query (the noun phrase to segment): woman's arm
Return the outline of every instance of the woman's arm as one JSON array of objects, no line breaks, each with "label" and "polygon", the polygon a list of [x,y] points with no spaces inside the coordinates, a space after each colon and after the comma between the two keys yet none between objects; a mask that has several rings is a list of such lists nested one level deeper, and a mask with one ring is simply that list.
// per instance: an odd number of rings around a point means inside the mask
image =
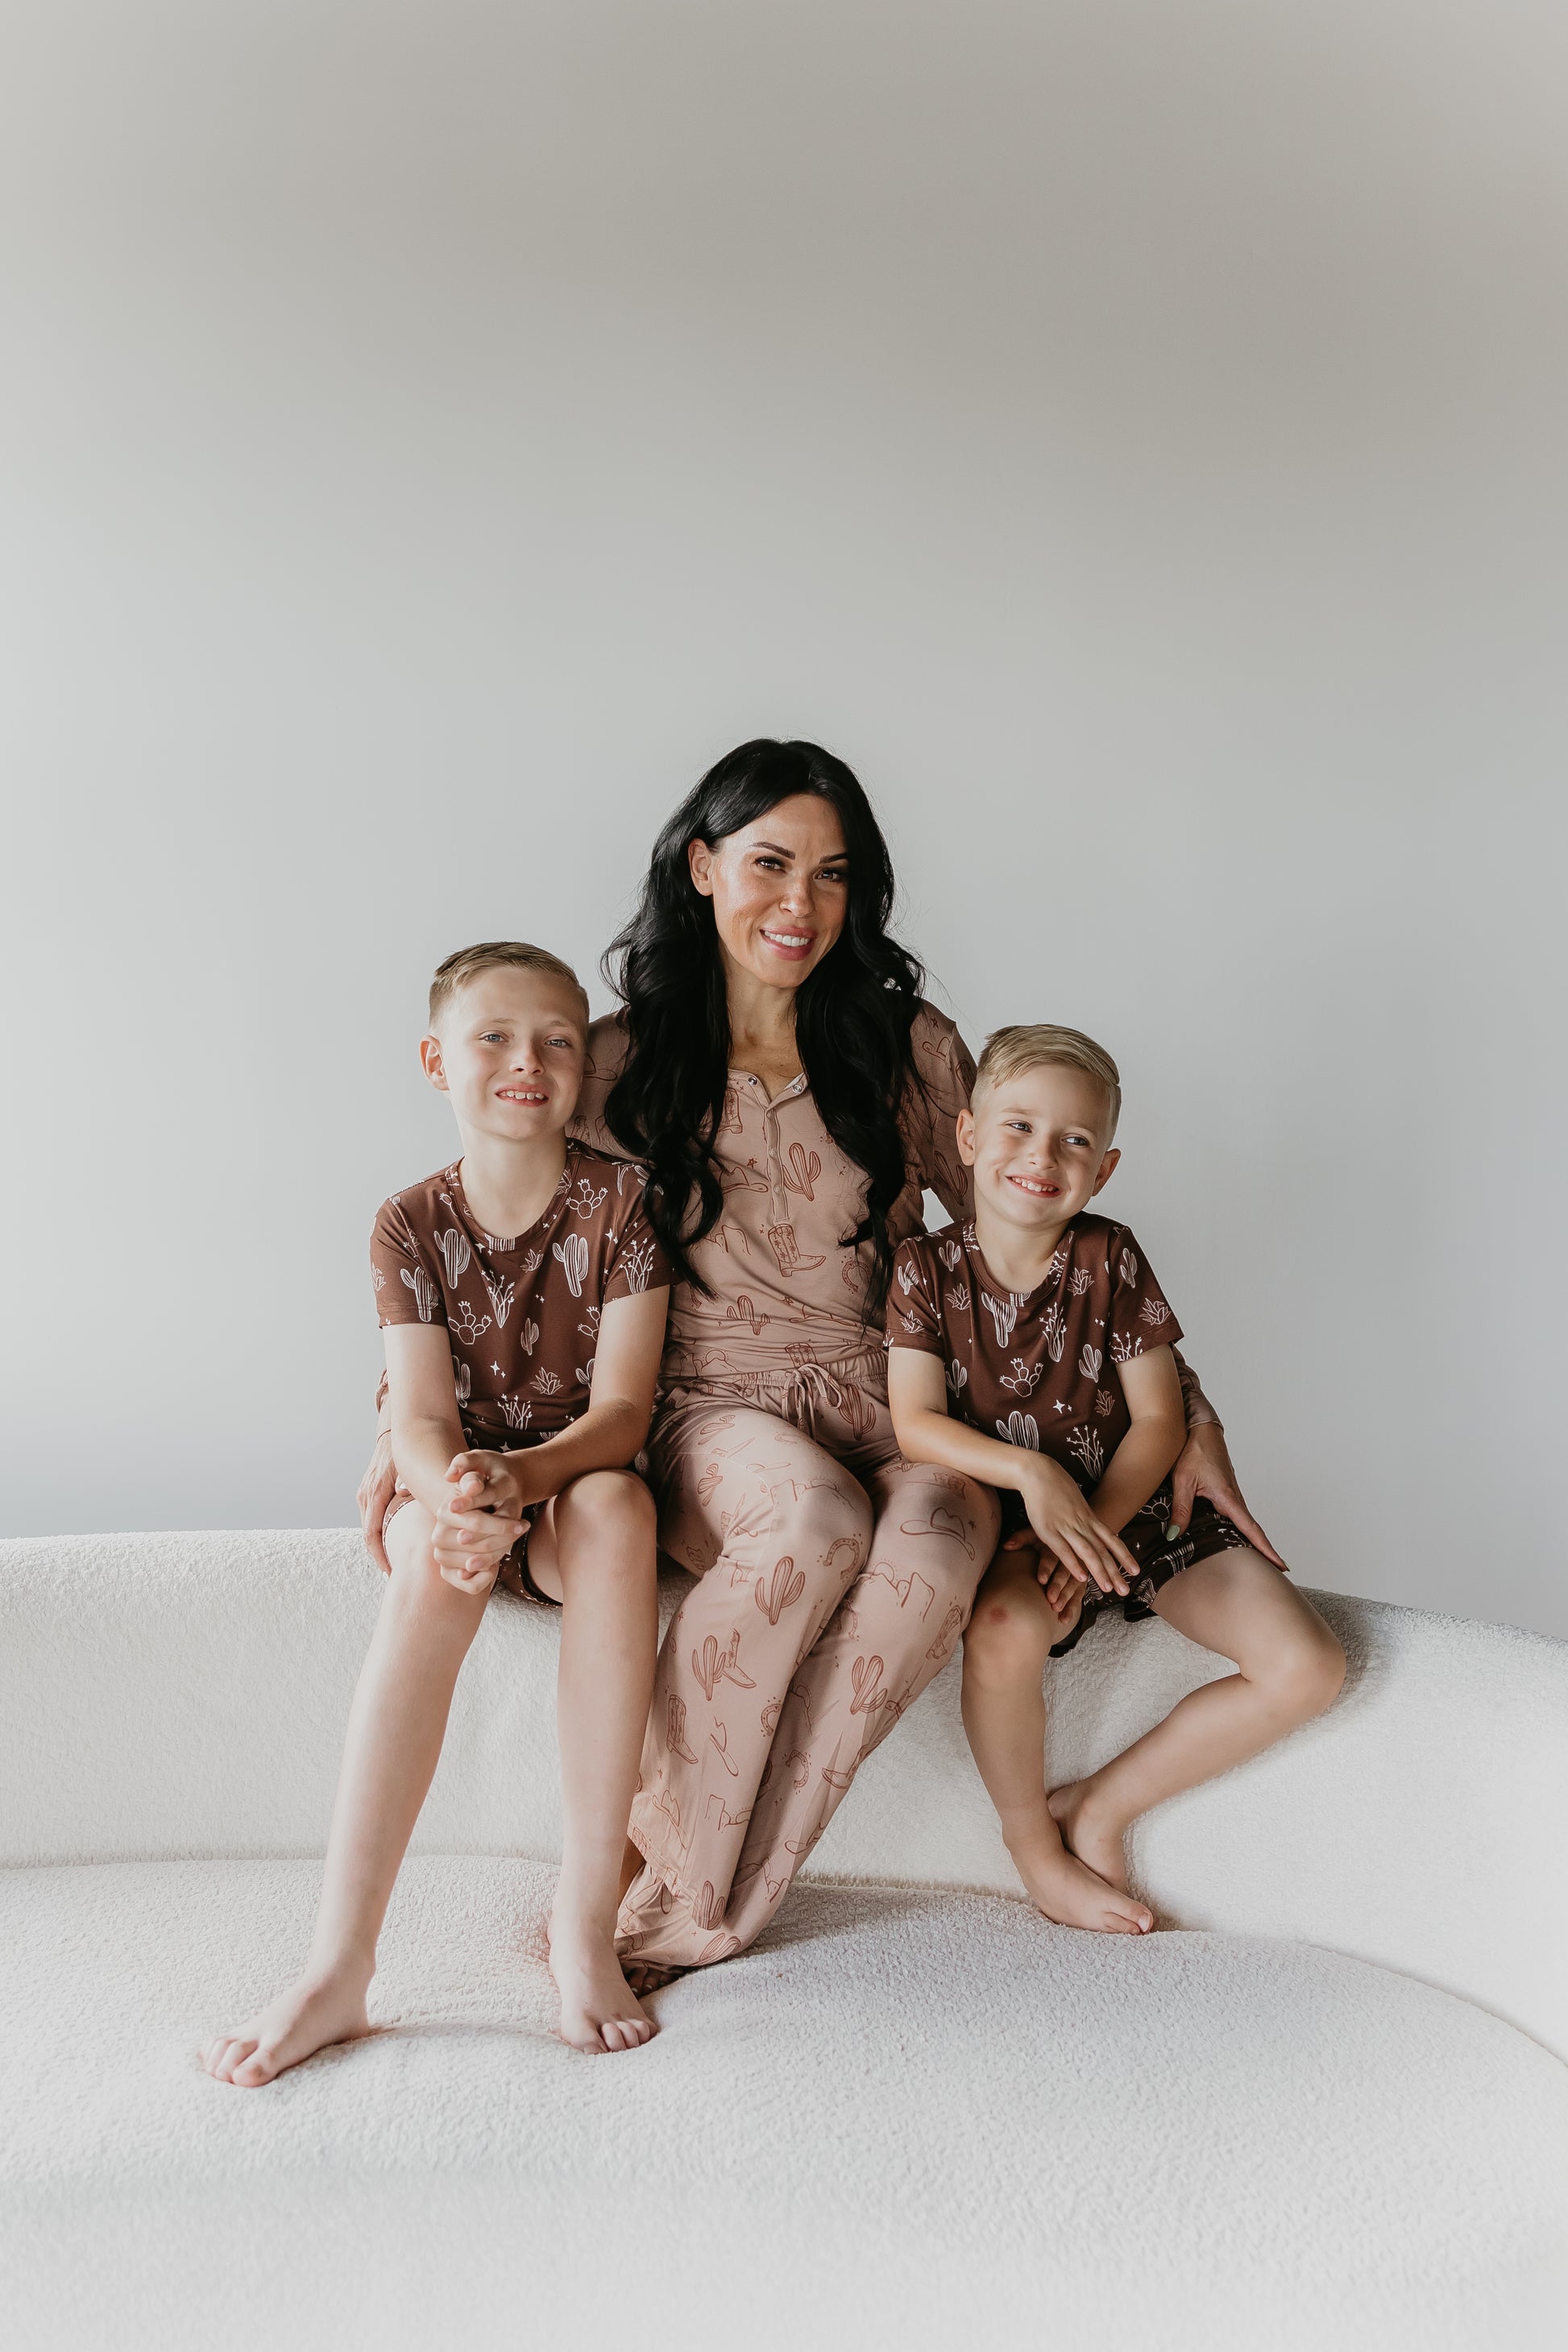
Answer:
[{"label": "woman's arm", "polygon": [[1019,1492],[1035,1533],[1058,1560],[1068,1561],[1080,1580],[1090,1576],[1102,1590],[1124,1594],[1138,1567],[1116,1533],[1098,1517],[1070,1475],[1051,1458],[988,1436],[948,1415],[943,1369],[935,1358],[913,1348],[894,1347],[888,1355],[889,1405],[900,1449],[911,1461],[939,1464],[994,1486]]}]

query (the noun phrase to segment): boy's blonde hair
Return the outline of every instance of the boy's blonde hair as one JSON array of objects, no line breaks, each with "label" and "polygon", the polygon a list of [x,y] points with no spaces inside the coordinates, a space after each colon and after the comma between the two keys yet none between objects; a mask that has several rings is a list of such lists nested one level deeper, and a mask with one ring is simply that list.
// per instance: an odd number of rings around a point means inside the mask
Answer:
[{"label": "boy's blonde hair", "polygon": [[980,1058],[973,1092],[976,1097],[995,1085],[1039,1066],[1073,1066],[1093,1077],[1105,1091],[1110,1108],[1110,1126],[1105,1140],[1108,1147],[1115,1133],[1122,1100],[1118,1066],[1105,1049],[1083,1033],[1054,1024],[1011,1024],[990,1034]]},{"label": "boy's blonde hair", "polygon": [[521,941],[490,941],[469,946],[447,957],[436,971],[429,991],[429,1019],[433,1027],[441,1010],[459,989],[489,969],[507,967],[546,971],[567,982],[580,998],[584,1026],[589,1024],[589,1005],[586,992],[572,966],[548,950]]}]

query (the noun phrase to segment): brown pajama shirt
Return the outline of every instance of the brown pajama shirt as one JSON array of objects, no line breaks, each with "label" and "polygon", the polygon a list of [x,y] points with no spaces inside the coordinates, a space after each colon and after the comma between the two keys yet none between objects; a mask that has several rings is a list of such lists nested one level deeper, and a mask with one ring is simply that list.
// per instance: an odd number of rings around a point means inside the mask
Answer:
[{"label": "brown pajama shirt", "polygon": [[[1150,1349],[1179,1341],[1182,1329],[1130,1229],[1087,1212],[1068,1222],[1042,1283],[1027,1295],[1010,1292],[994,1278],[981,1254],[972,1222],[902,1242],[897,1255],[886,1317],[887,1345],[927,1353],[943,1363],[950,1412],[984,1433],[1051,1456],[1087,1494],[1096,1486],[1131,1423],[1117,1367]],[[1173,1499],[1169,1478],[1120,1532],[1141,1570],[1120,1605],[1128,1619],[1147,1618],[1156,1591],[1194,1561],[1247,1544],[1244,1535],[1200,1497],[1185,1536],[1173,1544],[1165,1540]],[[1074,1632],[1052,1654],[1070,1649],[1103,1607],[1119,1600],[1090,1583]],[[1002,1499],[1005,1529],[1027,1526],[1020,1496],[1009,1490]]]},{"label": "brown pajama shirt", "polygon": [[[524,1234],[500,1237],[484,1231],[470,1213],[457,1164],[392,1196],[377,1213],[369,1249],[380,1326],[419,1323],[445,1328],[449,1343],[461,1425],[468,1446],[502,1452],[532,1446],[574,1423],[587,1410],[598,1328],[604,1307],[617,1299],[669,1284],[669,1267],[646,1215],[641,1168],[570,1139],[561,1181],[541,1217]],[[507,1581],[528,1589],[525,1532],[502,1570]],[[413,1498],[403,1489],[386,1517]],[[531,1525],[539,1506],[523,1514]]]}]

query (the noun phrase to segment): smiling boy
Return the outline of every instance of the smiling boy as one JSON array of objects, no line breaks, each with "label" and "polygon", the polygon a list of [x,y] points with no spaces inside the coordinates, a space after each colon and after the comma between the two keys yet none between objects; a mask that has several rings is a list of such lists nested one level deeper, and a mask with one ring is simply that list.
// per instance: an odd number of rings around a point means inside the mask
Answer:
[{"label": "smiling boy", "polygon": [[[1015,1862],[1036,1904],[1059,1923],[1120,1933],[1146,1932],[1153,1916],[1128,1894],[1122,1842],[1131,1821],[1152,1805],[1256,1753],[1331,1704],[1342,1680],[1344,1657],[1329,1628],[1233,1524],[1200,1500],[1184,1536],[1173,1527],[1170,1475],[1186,1434],[1174,1345],[1182,1330],[1130,1229],[1087,1210],[1118,1166],[1119,1072],[1105,1051],[1077,1031],[1041,1024],[1004,1029],[988,1040],[955,1141],[974,1176],[973,1223],[900,1245],[888,1307],[890,1412],[904,1454],[984,1478],[1003,1492],[1005,1541],[980,1589],[965,1643],[963,1701],[966,1732]],[[1118,1603],[1129,1619],[1159,1614],[1191,1639],[1237,1662],[1238,1673],[1190,1694],[1152,1730],[1093,1776],[1047,1794],[1043,1779],[1045,1659],[1070,1648],[1102,1608]]]},{"label": "smiling boy", "polygon": [[613,1942],[624,1840],[651,1690],[657,1636],[656,1551],[652,1497],[629,1465],[647,1435],[664,1331],[669,1271],[644,1213],[642,1171],[567,1139],[584,1072],[588,1006],[578,979],[558,957],[522,942],[488,942],[449,956],[436,973],[420,1056],[426,1080],[449,1097],[464,1147],[459,1160],[383,1203],[371,1240],[372,1274],[385,1349],[393,1448],[399,1485],[384,1537],[391,1578],[351,1712],[314,1940],[304,1975],[253,2019],[208,2045],[202,2061],[217,2080],[256,2088],[325,2045],[369,2032],[365,2002],[385,1906],[439,1756],[455,1682],[504,1562],[534,1600],[563,1603],[557,1706],[563,1802],[563,1855],[548,1932],[563,2038],[584,2051],[623,2052],[641,2045],[654,2030],[623,1977]]}]

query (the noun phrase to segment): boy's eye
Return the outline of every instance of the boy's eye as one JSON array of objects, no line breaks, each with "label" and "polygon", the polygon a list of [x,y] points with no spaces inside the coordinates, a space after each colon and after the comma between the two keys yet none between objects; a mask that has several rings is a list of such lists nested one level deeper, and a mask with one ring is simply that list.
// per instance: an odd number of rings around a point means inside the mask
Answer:
[{"label": "boy's eye", "polygon": [[566,1049],[572,1049],[574,1040],[563,1035],[555,1035],[546,1041],[549,1045]]},{"label": "boy's eye", "polygon": [[501,1043],[505,1042],[505,1034],[498,1031],[494,1031],[487,1033],[483,1033],[479,1042],[488,1042]]}]

